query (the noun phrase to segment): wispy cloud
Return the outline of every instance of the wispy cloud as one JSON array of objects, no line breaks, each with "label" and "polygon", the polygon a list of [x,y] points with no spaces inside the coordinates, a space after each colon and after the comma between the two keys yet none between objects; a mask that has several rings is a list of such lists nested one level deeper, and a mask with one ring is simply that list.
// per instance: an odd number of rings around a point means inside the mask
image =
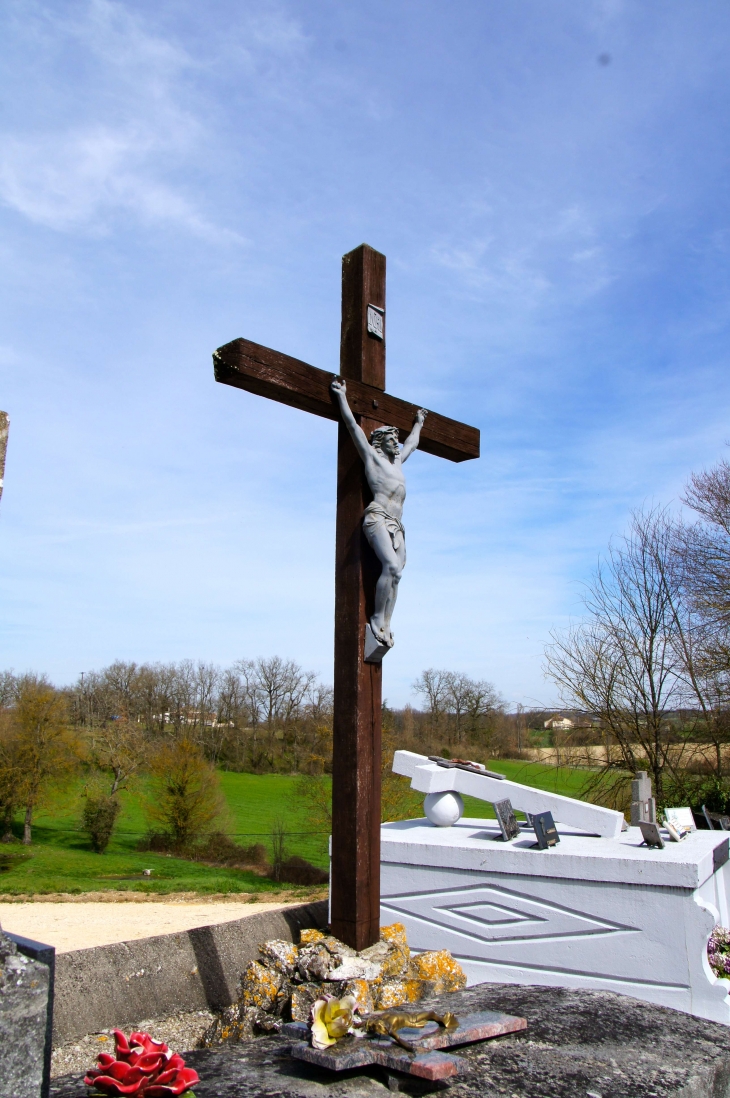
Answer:
[{"label": "wispy cloud", "polygon": [[[241,242],[241,235],[214,222],[174,177],[199,154],[204,143],[204,125],[185,101],[185,81],[197,65],[182,46],[151,31],[134,12],[114,0],[93,0],[65,15],[36,4],[32,7],[33,17],[14,27],[22,49],[12,79],[33,79],[43,66],[77,55],[81,75],[71,91],[61,74],[56,81],[46,79],[42,109],[19,121],[17,130],[7,130],[0,138],[0,201],[34,223],[63,232],[80,230],[106,232],[117,214],[133,215],[145,224],[174,225],[214,242]],[[17,71],[33,64],[34,44],[37,48],[36,74]]]}]

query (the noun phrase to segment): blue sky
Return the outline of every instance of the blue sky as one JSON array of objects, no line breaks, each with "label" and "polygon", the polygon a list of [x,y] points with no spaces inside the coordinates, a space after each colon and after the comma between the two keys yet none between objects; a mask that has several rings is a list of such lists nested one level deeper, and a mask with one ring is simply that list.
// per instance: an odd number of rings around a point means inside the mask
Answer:
[{"label": "blue sky", "polygon": [[320,2],[71,0],[53,3],[6,0],[0,11],[0,405],[12,415],[5,486],[0,509],[0,667],[46,670],[59,683],[116,659],[218,661],[278,653],[332,678],[335,425],[214,383],[210,353],[241,334],[334,372],[338,363],[340,257],[364,240],[388,256],[388,389],[482,429],[482,458],[460,466],[417,453],[408,464],[408,563],[394,620],[396,647],[385,662],[385,694],[393,705],[413,700],[409,685],[425,666],[453,668],[493,682],[511,704],[552,704],[556,691],[541,675],[542,649],[550,631],[580,617],[582,586],[610,539],[644,501],[677,502],[688,474],[721,459],[730,434],[728,101],[730,97],[730,9],[725,2],[664,0],[385,0]]}]

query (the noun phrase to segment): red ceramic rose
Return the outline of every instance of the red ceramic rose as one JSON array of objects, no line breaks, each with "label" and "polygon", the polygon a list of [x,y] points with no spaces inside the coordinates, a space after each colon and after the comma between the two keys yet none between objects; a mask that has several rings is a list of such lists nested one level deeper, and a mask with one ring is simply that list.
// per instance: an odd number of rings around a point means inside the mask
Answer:
[{"label": "red ceramic rose", "polygon": [[114,1096],[132,1095],[147,1098],[164,1098],[188,1094],[188,1098],[194,1098],[190,1088],[200,1080],[194,1069],[186,1068],[183,1058],[171,1052],[166,1044],[153,1040],[147,1033],[133,1032],[128,1039],[120,1030],[114,1030],[116,1055],[101,1053],[98,1057],[99,1067],[90,1070],[84,1080],[85,1085],[93,1087],[92,1094]]}]

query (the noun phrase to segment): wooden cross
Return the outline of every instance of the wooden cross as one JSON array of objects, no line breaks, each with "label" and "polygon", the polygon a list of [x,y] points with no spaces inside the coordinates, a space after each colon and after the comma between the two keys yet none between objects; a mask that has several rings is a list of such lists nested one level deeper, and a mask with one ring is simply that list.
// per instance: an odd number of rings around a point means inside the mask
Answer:
[{"label": "wooden cross", "polygon": [[[362,534],[362,514],[371,497],[361,461],[329,389],[333,374],[244,339],[237,339],[219,348],[213,355],[216,380],[338,422],[337,514],[336,518],[332,856],[330,893],[332,933],[357,951],[378,941],[380,916],[380,872],[381,664],[364,662],[365,628],[373,611],[374,593],[381,566]],[[418,406],[385,394],[385,256],[364,244],[343,257],[340,376],[346,379],[348,403],[366,435],[380,425],[397,426],[402,441],[411,431]],[[429,411],[421,433],[419,449],[455,462],[479,457],[479,430]]]}]

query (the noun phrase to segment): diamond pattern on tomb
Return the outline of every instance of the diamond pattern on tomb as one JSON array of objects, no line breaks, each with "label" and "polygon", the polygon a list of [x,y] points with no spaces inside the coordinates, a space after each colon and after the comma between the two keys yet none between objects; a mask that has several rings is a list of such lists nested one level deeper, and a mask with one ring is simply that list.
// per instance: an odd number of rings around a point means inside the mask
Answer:
[{"label": "diamond pattern on tomb", "polygon": [[545,899],[527,895],[494,885],[382,898],[382,908],[402,916],[410,916],[452,932],[456,939],[474,938],[495,944],[541,939],[577,938],[603,936],[636,929],[583,911],[573,910]]},{"label": "diamond pattern on tomb", "polygon": [[499,904],[482,902],[477,901],[449,908],[454,912],[477,923],[483,923],[493,926],[514,924],[534,921],[534,917]]}]

